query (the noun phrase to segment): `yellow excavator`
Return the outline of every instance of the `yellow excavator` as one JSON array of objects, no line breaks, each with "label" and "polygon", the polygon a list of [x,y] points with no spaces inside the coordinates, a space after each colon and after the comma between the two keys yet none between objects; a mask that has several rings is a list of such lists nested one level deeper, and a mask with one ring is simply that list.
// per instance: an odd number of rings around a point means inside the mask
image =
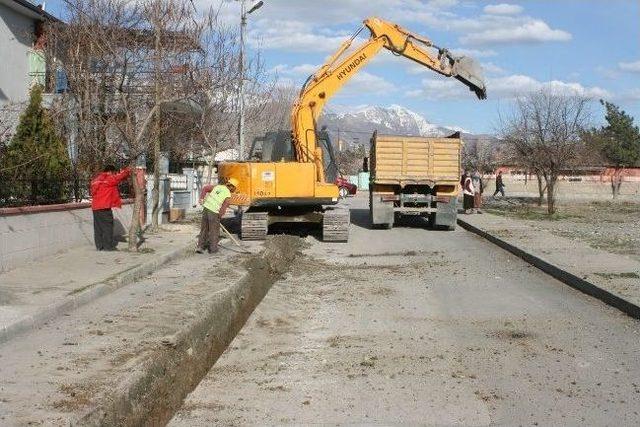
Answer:
[{"label": "yellow excavator", "polygon": [[[457,78],[481,99],[486,99],[486,90],[480,67],[469,57],[454,57],[448,50],[438,47],[429,39],[416,35],[397,25],[375,17],[364,20],[364,25],[349,39],[343,43],[336,53],[305,82],[291,113],[292,132],[273,133],[253,142],[249,161],[227,162],[219,165],[218,173],[221,183],[233,177],[238,180],[239,184],[232,203],[241,207],[241,237],[245,240],[265,240],[269,224],[284,222],[314,222],[322,225],[322,237],[324,241],[348,241],[350,219],[349,210],[334,206],[339,201],[339,189],[334,183],[335,166],[331,167],[333,152],[327,133],[317,131],[316,122],[325,104],[343,85],[384,48],[397,55],[406,57],[444,76]],[[370,38],[351,52],[347,52],[358,35],[365,27],[370,31]]]}]

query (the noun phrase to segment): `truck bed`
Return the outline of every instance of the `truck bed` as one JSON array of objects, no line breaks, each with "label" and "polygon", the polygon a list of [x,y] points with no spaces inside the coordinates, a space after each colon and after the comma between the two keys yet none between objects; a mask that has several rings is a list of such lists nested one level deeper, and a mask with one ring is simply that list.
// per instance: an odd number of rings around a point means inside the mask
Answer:
[{"label": "truck bed", "polygon": [[371,158],[371,182],[378,184],[423,185],[432,186],[437,183],[457,183],[459,179],[460,167],[460,157],[462,142],[457,134],[452,137],[435,138],[410,136],[384,135],[376,134],[372,139],[370,158]]}]

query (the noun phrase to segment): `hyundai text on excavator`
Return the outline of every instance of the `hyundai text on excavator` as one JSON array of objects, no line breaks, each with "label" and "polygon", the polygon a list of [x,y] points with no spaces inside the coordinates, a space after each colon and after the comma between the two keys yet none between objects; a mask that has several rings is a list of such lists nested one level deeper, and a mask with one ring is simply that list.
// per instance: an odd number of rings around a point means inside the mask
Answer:
[{"label": "hyundai text on excavator", "polygon": [[[316,73],[309,77],[303,86],[291,114],[292,132],[280,132],[267,135],[252,147],[251,161],[228,162],[220,164],[218,168],[219,179],[224,182],[232,177],[240,181],[232,203],[242,207],[241,222],[241,237],[246,240],[262,240],[266,237],[269,224],[284,222],[314,222],[322,224],[322,237],[324,241],[348,241],[350,218],[349,210],[331,206],[338,204],[339,190],[335,183],[335,165],[331,166],[332,148],[326,132],[317,132],[316,122],[325,104],[336,92],[383,48],[414,61],[442,75],[455,78],[467,86],[481,99],[486,99],[486,89],[480,69],[472,59],[465,57],[455,57],[445,49],[435,46],[431,40],[414,34],[401,27],[378,18],[371,18],[364,21],[364,25],[348,40],[344,42],[338,50]],[[370,38],[352,52],[346,54],[356,37],[366,27],[370,32]]]}]

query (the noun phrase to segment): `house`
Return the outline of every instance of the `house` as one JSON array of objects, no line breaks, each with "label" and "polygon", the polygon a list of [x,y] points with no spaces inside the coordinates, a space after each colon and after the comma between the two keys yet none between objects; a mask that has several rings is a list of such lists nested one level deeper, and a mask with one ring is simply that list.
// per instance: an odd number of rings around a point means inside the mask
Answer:
[{"label": "house", "polygon": [[9,104],[17,104],[24,103],[28,98],[30,87],[35,83],[45,84],[47,71],[43,51],[45,40],[44,30],[46,22],[58,22],[58,19],[46,12],[40,7],[26,0],[0,0],[0,108]]}]

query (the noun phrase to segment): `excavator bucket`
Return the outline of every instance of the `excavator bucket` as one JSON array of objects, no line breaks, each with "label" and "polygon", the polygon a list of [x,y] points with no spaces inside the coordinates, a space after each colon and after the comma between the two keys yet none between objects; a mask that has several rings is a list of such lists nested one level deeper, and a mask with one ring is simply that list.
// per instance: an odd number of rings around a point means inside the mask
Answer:
[{"label": "excavator bucket", "polygon": [[452,68],[454,77],[469,87],[469,89],[475,93],[479,99],[486,99],[487,97],[483,73],[481,68],[477,62],[471,58],[462,56],[464,57],[453,58],[453,64]]}]

